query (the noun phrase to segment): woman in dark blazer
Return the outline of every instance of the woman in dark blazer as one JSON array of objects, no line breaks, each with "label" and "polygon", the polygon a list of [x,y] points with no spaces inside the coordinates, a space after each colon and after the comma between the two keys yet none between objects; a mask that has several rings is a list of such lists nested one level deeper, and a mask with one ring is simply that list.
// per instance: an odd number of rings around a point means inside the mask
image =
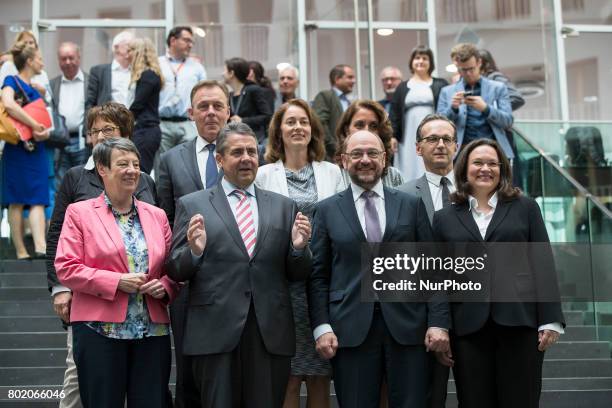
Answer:
[{"label": "woman in dark blazer", "polygon": [[[509,302],[451,302],[452,321],[451,353],[438,355],[440,362],[453,366],[459,403],[463,408],[486,407],[538,408],[539,402],[544,351],[563,333],[564,319],[561,309],[556,276],[551,269],[530,268],[529,260],[516,256],[511,264],[517,275],[508,278],[507,274],[489,272],[490,287],[500,288],[502,281],[516,287],[525,283],[531,291],[536,290],[538,302],[517,301]],[[437,241],[455,243],[475,242],[548,243],[549,240],[539,207],[534,200],[523,195],[519,189],[512,186],[510,163],[496,142],[489,139],[478,139],[468,144],[461,153],[455,166],[456,192],[450,197],[454,204],[435,213],[433,221],[434,236]],[[490,292],[484,295],[489,299]]]},{"label": "woman in dark blazer", "polygon": [[409,180],[419,177],[424,173],[425,168],[421,157],[416,155],[415,145],[416,141],[416,129],[423,118],[428,114],[436,112],[438,97],[441,89],[449,83],[445,79],[431,77],[431,74],[435,68],[433,52],[427,46],[417,46],[412,50],[409,61],[409,66],[412,76],[408,81],[402,81],[395,91],[391,104],[390,117],[395,137],[398,142],[398,149],[394,162],[394,166],[399,169],[404,179]]}]

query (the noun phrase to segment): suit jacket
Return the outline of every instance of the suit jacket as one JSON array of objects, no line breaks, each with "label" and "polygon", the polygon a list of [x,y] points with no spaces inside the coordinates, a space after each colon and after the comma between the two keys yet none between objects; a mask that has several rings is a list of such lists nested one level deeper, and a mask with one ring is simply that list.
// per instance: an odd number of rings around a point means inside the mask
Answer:
[{"label": "suit jacket", "polygon": [[[338,339],[339,347],[355,347],[363,343],[370,329],[374,310],[373,302],[361,302],[361,244],[367,242],[358,218],[351,187],[319,203],[315,211],[312,241],[313,259],[313,269],[309,282],[309,309],[313,329],[322,324],[330,324]],[[450,320],[447,302],[432,301],[426,304],[414,302],[380,303],[385,322],[395,341],[403,345],[421,345],[428,327],[449,328]],[[423,203],[417,197],[384,187],[385,198],[386,226],[382,242],[428,242],[432,240],[431,228],[426,218]]]},{"label": "suit jacket", "polygon": [[425,206],[430,223],[434,222],[433,221],[433,217],[435,210],[433,202],[431,196],[431,192],[429,187],[429,183],[427,179],[425,173],[423,176],[412,180],[398,187],[398,190],[401,191],[412,194],[422,199]]},{"label": "suit jacket", "polygon": [[237,115],[241,117],[243,123],[249,125],[256,134],[260,144],[265,140],[267,127],[273,114],[272,105],[266,90],[252,82],[247,82],[242,89],[241,94],[241,102],[236,112],[232,111],[232,115]]},{"label": "suit jacket", "polygon": [[[433,223],[435,241],[448,242],[479,242],[484,244],[494,242],[549,242],[546,230],[539,207],[533,199],[523,196],[510,201],[499,200],[483,240],[476,223],[469,209],[469,204],[452,205],[435,213]],[[490,316],[498,324],[506,326],[525,326],[535,328],[545,324],[556,322],[564,323],[564,319],[559,301],[546,303],[508,302],[503,303],[475,302],[452,303],[451,307],[454,331],[461,336],[475,332],[482,328]],[[546,298],[556,297],[560,299],[556,275],[547,274],[550,268],[545,268],[544,272],[531,270],[529,259],[515,256],[511,261],[517,276],[509,278],[496,276],[494,269],[487,271],[491,281],[491,286],[502,280],[509,281],[522,290],[541,290],[545,288],[547,293]],[[543,255],[552,259],[552,252]]]},{"label": "suit jacket", "polygon": [[342,106],[340,100],[332,88],[328,90],[323,90],[316,95],[312,105],[324,128],[326,133],[325,140],[326,156],[328,161],[332,161],[336,151],[336,138],[335,134],[336,126],[343,113]]},{"label": "suit jacket", "polygon": [[[55,265],[60,282],[74,291],[70,316],[70,322],[82,321],[125,322],[129,295],[117,289],[121,275],[129,271],[127,255],[119,227],[102,194],[96,198],[71,204],[66,211],[66,215],[57,249]],[[151,279],[159,279],[167,292],[168,298],[157,299],[146,294],[145,299],[151,320],[156,323],[169,323],[166,305],[176,296],[177,285],[165,275],[164,264],[170,251],[171,231],[165,215],[162,210],[149,204],[135,200],[139,217],[147,243],[149,268],[148,275]]]},{"label": "suit jacket", "polygon": [[[408,81],[404,81],[400,83],[393,96],[389,113],[389,117],[393,128],[395,138],[399,141],[403,141],[404,134],[404,130],[406,126],[405,121],[405,100],[406,96],[410,90],[408,86]],[[441,89],[448,85],[448,82],[444,79],[434,77],[430,88],[431,88],[434,100],[433,110],[435,111],[438,105],[438,101]]]},{"label": "suit jacket", "polygon": [[[311,250],[296,251],[291,248],[291,230],[298,209],[293,201],[278,194],[255,188],[259,217],[257,240],[252,257],[248,255],[233,214],[221,183],[216,188],[195,192],[180,198],[178,202],[172,247],[172,257],[169,263],[169,276],[178,282],[189,281],[189,300],[183,347],[184,355],[200,355],[231,352],[238,344],[252,303],[266,350],[272,354],[290,356],[295,353],[295,336],[293,316],[288,286],[289,281],[305,279],[311,270]],[[207,243],[203,256],[195,264],[186,237],[186,232],[189,221],[194,214],[204,215]]]},{"label": "suit jacket", "polygon": [[[337,165],[327,162],[321,162],[313,161],[312,163],[318,197],[317,201],[320,201],[344,189],[344,184],[340,170]],[[284,164],[280,161],[260,167],[257,172],[256,185],[263,189],[276,192],[287,197],[289,196]]]},{"label": "suit jacket", "polygon": [[[501,82],[489,80],[483,76],[481,79],[481,97],[487,104],[490,109],[490,113],[486,119],[492,130],[496,140],[508,158],[514,158],[514,154],[506,133],[512,126],[513,122],[512,111],[507,87]],[[457,113],[452,109],[451,104],[453,95],[457,92],[465,90],[463,78],[456,83],[445,87],[441,91],[437,107],[437,112],[446,116],[455,123],[457,130],[457,135],[458,151],[460,151],[463,142],[467,118],[467,105],[461,104]]]},{"label": "suit jacket", "polygon": [[174,147],[163,154],[160,159],[159,172],[157,183],[157,192],[159,205],[167,214],[170,225],[174,225],[176,203],[179,198],[190,193],[204,189],[198,168],[196,152],[196,139]]},{"label": "suit jacket", "polygon": [[85,108],[87,112],[91,107],[100,105],[104,103],[112,101],[112,79],[111,64],[102,64],[94,66],[90,69],[88,86],[86,95]]}]

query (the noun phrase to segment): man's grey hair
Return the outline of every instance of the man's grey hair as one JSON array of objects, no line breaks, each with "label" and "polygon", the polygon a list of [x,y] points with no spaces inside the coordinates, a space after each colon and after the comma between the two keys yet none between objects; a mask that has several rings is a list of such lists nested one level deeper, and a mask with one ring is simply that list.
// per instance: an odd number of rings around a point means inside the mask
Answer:
[{"label": "man's grey hair", "polygon": [[113,48],[118,45],[124,43],[128,43],[135,39],[135,34],[131,31],[127,31],[127,30],[119,33],[113,38],[112,45]]},{"label": "man's grey hair", "polygon": [[80,56],[81,54],[80,46],[74,42],[70,41],[66,41],[61,43],[58,48],[58,52],[63,48],[67,47],[71,47],[75,49],[77,54]]},{"label": "man's grey hair", "polygon": [[290,64],[287,64],[277,71],[280,77],[281,73],[287,70],[292,70],[294,73],[296,79],[299,79],[299,70],[294,66]]},{"label": "man's grey hair", "polygon": [[248,135],[253,137],[257,144],[257,137],[251,128],[247,124],[240,122],[230,122],[222,128],[218,135],[216,139],[216,152],[222,155],[224,154],[227,147],[227,141],[228,137],[232,134]]},{"label": "man's grey hair", "polygon": [[401,71],[398,67],[394,66],[386,66],[380,71],[380,75],[381,79],[382,79],[384,72],[388,70],[393,70],[400,74],[399,75],[400,79],[403,79],[403,75]]},{"label": "man's grey hair", "polygon": [[129,139],[120,137],[118,138],[113,138],[107,139],[97,144],[94,148],[92,153],[94,162],[96,166],[99,164],[110,169],[112,152],[114,149],[126,152],[135,153],[140,161],[140,155],[138,150],[134,143]]}]

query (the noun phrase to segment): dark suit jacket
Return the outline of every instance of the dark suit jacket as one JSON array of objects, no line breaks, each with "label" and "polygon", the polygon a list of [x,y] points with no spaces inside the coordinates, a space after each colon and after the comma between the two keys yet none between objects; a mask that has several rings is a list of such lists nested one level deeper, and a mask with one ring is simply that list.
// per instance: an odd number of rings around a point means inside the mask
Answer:
[{"label": "dark suit jacket", "polygon": [[325,140],[326,156],[328,161],[333,161],[336,149],[336,138],[335,134],[336,126],[343,112],[342,106],[340,100],[332,88],[328,90],[323,90],[316,95],[312,105],[324,128],[326,133]]},{"label": "dark suit jacket", "polygon": [[423,176],[412,180],[398,187],[398,190],[401,191],[412,194],[422,199],[425,206],[430,223],[434,222],[433,221],[433,216],[435,211],[433,202],[431,198],[431,192],[429,188],[429,183],[424,173]]},{"label": "dark suit jacket", "polygon": [[[309,304],[312,329],[328,322],[338,338],[339,347],[354,347],[363,343],[370,329],[374,309],[373,302],[361,302],[361,243],[367,242],[358,218],[351,187],[321,202],[316,206],[312,239],[313,269],[309,282]],[[402,345],[413,345],[422,344],[428,327],[449,328],[450,320],[447,302],[433,301],[427,304],[414,302],[380,303],[385,322],[394,339]],[[426,216],[423,204],[417,197],[392,189],[385,188],[386,227],[382,242],[428,242],[432,240],[431,228]]]},{"label": "dark suit jacket", "polygon": [[231,114],[241,116],[242,122],[250,126],[257,136],[259,143],[262,143],[266,136],[266,130],[273,113],[271,102],[268,98],[267,91],[263,88],[251,82],[247,82],[241,92],[241,101],[237,111]]},{"label": "dark suit jacket", "polygon": [[89,77],[89,81],[87,89],[85,105],[86,111],[90,109],[91,107],[100,105],[104,103],[112,101],[112,83],[111,64],[102,64],[94,66],[90,70]]},{"label": "dark suit jacket", "polygon": [[[499,201],[483,241],[476,223],[469,209],[469,204],[452,205],[434,213],[433,230],[436,241],[457,243],[462,242],[549,242],[546,230],[539,207],[533,199],[523,196],[510,201]],[[482,328],[490,316],[498,324],[506,326],[525,326],[537,329],[541,325],[556,322],[565,323],[559,302],[537,303],[509,303],[464,302],[451,304],[454,332],[461,336],[475,332]],[[560,299],[556,276],[531,270],[529,259],[515,257],[512,261],[517,276],[509,278],[510,282],[516,285],[528,285],[532,291],[535,285],[541,291],[544,287],[547,293],[546,298],[556,297]],[[488,270],[492,286],[502,279],[508,280],[508,277],[497,277],[494,271]],[[552,252],[544,254],[552,259]]]},{"label": "dark suit jacket", "polygon": [[[63,224],[66,210],[70,204],[98,197],[104,189],[103,183],[94,169],[90,170],[86,170],[83,165],[73,167],[67,171],[62,181],[56,196],[55,204],[50,222],[47,238],[47,247],[46,252],[47,256],[46,263],[48,287],[50,291],[55,286],[60,285],[56,272],[54,264],[56,253],[57,245]],[[155,205],[156,203],[155,184],[149,175],[141,172],[138,186],[135,192],[136,199]]]},{"label": "dark suit jacket", "polygon": [[[184,355],[200,355],[231,352],[238,344],[252,303],[262,338],[268,352],[272,354],[290,356],[295,353],[295,336],[293,316],[288,286],[289,281],[306,279],[311,269],[311,256],[308,247],[303,251],[293,251],[291,243],[291,229],[298,209],[293,201],[278,194],[256,188],[259,222],[256,244],[252,258],[249,258],[233,214],[221,183],[217,187],[189,194],[178,200],[172,247],[172,256],[168,263],[168,276],[179,282],[189,281],[189,300],[183,347]],[[198,265],[194,264],[186,236],[189,221],[194,214],[203,214],[207,238],[207,245]]]},{"label": "dark suit jacket", "polygon": [[[390,114],[389,114],[395,137],[401,142],[404,136],[404,130],[406,125],[404,122],[405,117],[404,112],[406,95],[409,92],[408,81],[402,81],[395,92],[391,103]],[[437,107],[439,94],[442,88],[448,85],[448,82],[444,79],[434,77],[431,87],[434,99],[433,111],[435,112]]]},{"label": "dark suit jacket", "polygon": [[190,193],[204,189],[197,164],[196,149],[196,139],[176,146],[163,154],[160,159],[159,172],[157,179],[157,193],[160,207],[166,212],[170,225],[173,226],[175,215],[175,206],[179,198]]}]

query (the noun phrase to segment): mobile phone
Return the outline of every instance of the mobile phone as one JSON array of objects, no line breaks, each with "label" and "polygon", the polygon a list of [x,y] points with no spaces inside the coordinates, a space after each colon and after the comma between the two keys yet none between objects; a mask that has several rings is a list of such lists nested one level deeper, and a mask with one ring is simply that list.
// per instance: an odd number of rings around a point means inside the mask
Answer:
[{"label": "mobile phone", "polygon": [[466,91],[463,93],[463,97],[469,97],[474,96],[474,92],[472,91]]}]

